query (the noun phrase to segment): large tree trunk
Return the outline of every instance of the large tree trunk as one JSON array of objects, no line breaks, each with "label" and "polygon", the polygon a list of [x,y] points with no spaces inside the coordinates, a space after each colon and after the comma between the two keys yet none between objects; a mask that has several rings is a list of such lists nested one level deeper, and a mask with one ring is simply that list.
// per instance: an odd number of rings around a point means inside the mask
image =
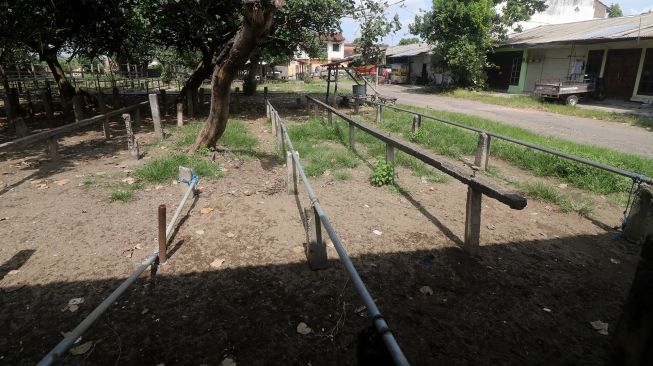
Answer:
[{"label": "large tree trunk", "polygon": [[213,147],[224,132],[229,118],[230,86],[238,70],[243,67],[257,46],[257,41],[269,31],[275,12],[283,5],[283,0],[246,0],[243,4],[241,25],[232,39],[227,45],[218,58],[212,78],[212,90],[210,114],[190,150],[194,151],[201,147]]},{"label": "large tree trunk", "polygon": [[215,63],[211,63],[211,58],[209,55],[208,59],[204,59],[200,61],[192,73],[185,82],[177,98],[177,102],[182,102],[186,94],[187,90],[197,90],[201,86],[203,81],[207,78],[210,77],[215,67]]},{"label": "large tree trunk", "polygon": [[248,66],[248,72],[243,84],[243,93],[246,95],[255,95],[257,86],[257,81],[256,77],[257,75],[260,58],[260,51],[255,51],[250,58],[250,63]]},{"label": "large tree trunk", "polygon": [[57,52],[53,50],[47,50],[42,53],[42,57],[48,65],[56,81],[62,97],[68,100],[72,99],[75,94],[75,88],[71,85],[66,76],[64,71],[61,66],[57,58]]}]

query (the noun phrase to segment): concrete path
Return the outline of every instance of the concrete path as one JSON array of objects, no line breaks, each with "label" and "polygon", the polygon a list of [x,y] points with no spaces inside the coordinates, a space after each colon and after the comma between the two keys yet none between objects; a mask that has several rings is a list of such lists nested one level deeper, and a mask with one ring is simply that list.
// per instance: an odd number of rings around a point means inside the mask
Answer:
[{"label": "concrete path", "polygon": [[398,98],[397,103],[451,112],[462,113],[521,127],[539,134],[553,136],[580,143],[610,148],[620,151],[646,157],[653,158],[653,132],[644,128],[632,126],[624,123],[610,122],[570,116],[529,109],[519,109],[464,99],[412,92],[412,87],[392,85],[381,85],[377,88],[381,94]]}]

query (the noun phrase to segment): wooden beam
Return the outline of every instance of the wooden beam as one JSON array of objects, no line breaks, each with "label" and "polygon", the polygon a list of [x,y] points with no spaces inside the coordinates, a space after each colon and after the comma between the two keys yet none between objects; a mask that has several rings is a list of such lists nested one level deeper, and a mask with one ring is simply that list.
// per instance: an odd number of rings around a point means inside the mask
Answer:
[{"label": "wooden beam", "polygon": [[507,205],[513,209],[521,210],[527,206],[527,199],[514,191],[510,191],[498,186],[491,182],[480,177],[474,176],[461,170],[441,157],[414,144],[396,137],[391,134],[356,120],[349,116],[313,98],[308,97],[311,101],[332,112],[347,121],[350,126],[355,126],[363,131],[384,142],[393,146],[397,149],[406,153],[441,171],[459,181],[475,189],[485,195],[495,199]]}]

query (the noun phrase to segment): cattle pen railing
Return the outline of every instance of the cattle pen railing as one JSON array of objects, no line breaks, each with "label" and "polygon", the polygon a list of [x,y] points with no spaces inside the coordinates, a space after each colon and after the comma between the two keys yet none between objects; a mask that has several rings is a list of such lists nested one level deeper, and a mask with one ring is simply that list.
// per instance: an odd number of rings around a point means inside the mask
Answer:
[{"label": "cattle pen railing", "polygon": [[488,136],[488,150],[492,138],[498,139],[526,147],[545,153],[583,164],[632,179],[636,183],[642,183],[653,184],[653,178],[634,172],[622,169],[570,154],[532,143],[507,136],[451,121],[395,106],[385,104],[361,98],[354,98],[354,109],[357,113],[359,105],[363,103],[376,106],[376,122],[381,123],[383,107],[393,110],[413,115],[413,126],[419,128],[421,124],[422,119],[427,119],[486,135]]},{"label": "cattle pen railing", "polygon": [[[527,206],[527,199],[517,192],[511,191],[497,185],[481,177],[462,171],[451,163],[432,153],[423,149],[417,145],[400,139],[388,133],[354,119],[350,116],[314,98],[307,96],[308,103],[313,105],[317,114],[317,107],[326,110],[328,125],[333,125],[333,114],[346,121],[349,127],[349,147],[355,151],[355,131],[358,129],[380,140],[386,144],[386,160],[388,164],[394,164],[394,150],[397,149],[452,177],[468,186],[464,240],[464,248],[472,254],[478,250],[480,243],[480,236],[482,203],[482,196],[485,195],[498,201],[508,206],[512,209],[520,210]],[[480,133],[475,159],[475,170],[486,170],[489,151],[489,135]]]},{"label": "cattle pen railing", "polygon": [[395,364],[401,366],[410,365],[398,344],[393,334],[352,262],[346,250],[335,231],[330,221],[323,210],[318,199],[311,186],[301,164],[298,153],[294,148],[287,129],[276,110],[269,101],[266,101],[266,113],[273,126],[272,130],[276,137],[277,148],[282,152],[286,150],[283,143],[287,144],[288,192],[297,195],[299,184],[298,180],[300,177],[311,203],[311,208],[305,210],[305,227],[310,238],[307,244],[307,255],[310,267],[314,269],[320,269],[325,268],[327,259],[326,246],[322,239],[322,225],[323,225],[357,292],[362,299],[372,319],[375,329],[379,333]]},{"label": "cattle pen railing", "polygon": [[[48,366],[52,365],[56,362],[70,350],[80,336],[87,330],[108,310],[111,305],[115,303],[140,276],[146,269],[152,266],[154,272],[154,267],[161,263],[165,263],[166,257],[167,244],[170,239],[178,219],[185,204],[190,196],[196,192],[195,189],[199,181],[198,177],[188,169],[184,169],[180,166],[180,180],[188,184],[189,186],[182,198],[170,222],[166,226],[166,209],[165,205],[160,205],[158,209],[158,218],[159,228],[158,245],[132,273],[129,277],[125,280],[107,297],[80,323],[69,333],[45,356],[38,362],[37,366]],[[158,258],[159,262],[155,262]]]}]

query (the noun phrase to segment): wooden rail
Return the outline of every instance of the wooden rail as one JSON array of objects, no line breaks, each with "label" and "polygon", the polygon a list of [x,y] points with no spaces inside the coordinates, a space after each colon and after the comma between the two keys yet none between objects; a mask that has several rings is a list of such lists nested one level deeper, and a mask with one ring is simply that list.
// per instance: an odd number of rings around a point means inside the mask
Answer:
[{"label": "wooden rail", "polygon": [[[466,210],[466,217],[464,241],[464,246],[466,250],[472,253],[476,252],[480,244],[480,236],[482,201],[483,195],[493,198],[513,209],[520,210],[526,207],[528,201],[523,195],[499,186],[481,177],[463,171],[447,161],[433,153],[424,149],[417,145],[396,137],[389,133],[359,121],[314,98],[307,96],[308,104],[313,103],[316,111],[319,106],[327,111],[327,119],[331,125],[333,113],[349,123],[349,143],[351,148],[355,150],[355,129],[359,129],[386,143],[386,159],[389,164],[394,164],[394,149],[398,149],[443,172],[468,186]],[[487,163],[487,158],[489,154],[489,138],[488,134],[480,133],[475,160],[474,170],[485,170]],[[418,128],[421,121],[415,121],[414,128]]]}]

